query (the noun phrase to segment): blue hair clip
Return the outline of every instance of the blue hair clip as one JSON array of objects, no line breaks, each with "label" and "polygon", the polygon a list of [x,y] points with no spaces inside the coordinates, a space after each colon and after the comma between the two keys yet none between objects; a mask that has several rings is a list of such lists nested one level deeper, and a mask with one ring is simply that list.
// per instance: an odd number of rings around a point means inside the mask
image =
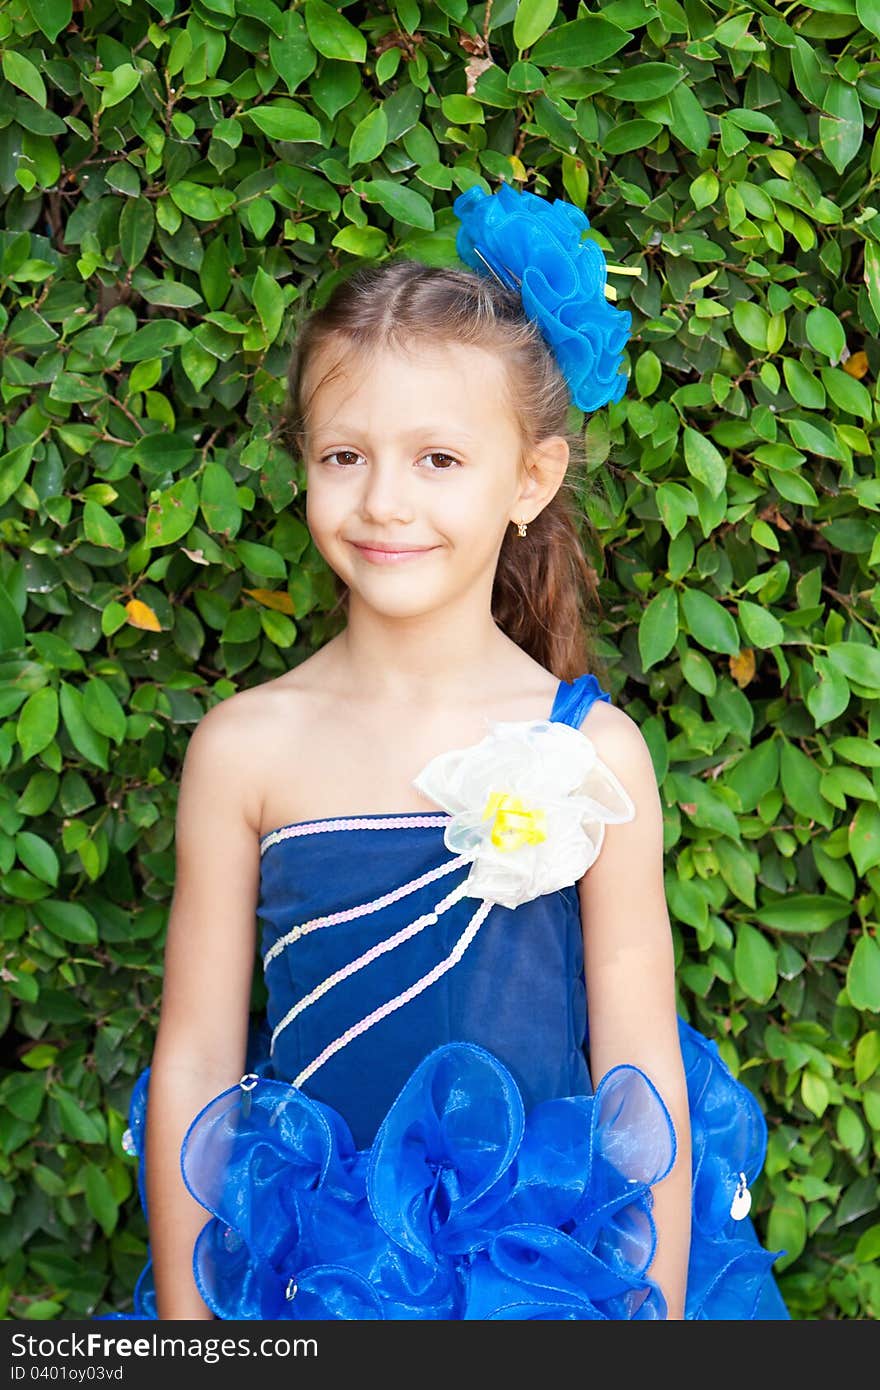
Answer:
[{"label": "blue hair clip", "polygon": [[633,323],[629,312],[610,305],[605,294],[607,265],[599,244],[582,236],[591,226],[585,213],[563,199],[548,200],[502,182],[494,194],[486,194],[477,183],[454,199],[453,208],[461,223],[456,240],[457,253],[466,264],[520,294],[525,314],[536,323],[567,379],[573,402],[583,411],[593,411],[624,396],[628,379],[620,370]]},{"label": "blue hair clip", "polygon": [[482,260],[491,273],[502,286],[519,292],[521,287],[521,279],[513,274],[508,267],[499,262],[492,262],[475,244],[473,248],[475,254]]}]

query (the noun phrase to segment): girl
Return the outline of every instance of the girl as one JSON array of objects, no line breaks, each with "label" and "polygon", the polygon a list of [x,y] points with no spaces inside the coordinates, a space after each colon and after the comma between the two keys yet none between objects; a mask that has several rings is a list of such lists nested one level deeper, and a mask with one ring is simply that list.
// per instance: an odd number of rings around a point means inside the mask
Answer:
[{"label": "girl", "polygon": [[[136,1290],[136,1317],[271,1319],[743,1319],[788,1317],[750,1219],[748,1184],[761,1169],[767,1133],[758,1103],[724,1066],[714,1045],[676,1016],[671,934],[663,887],[662,815],[652,761],[640,730],[584,667],[591,576],[572,521],[568,404],[591,411],[623,394],[620,362],[631,319],[605,302],[605,263],[581,211],[503,186],[491,197],[475,186],[455,200],[463,271],[400,261],[356,272],[303,327],[290,370],[286,430],[306,469],[309,533],[338,580],[345,630],[285,675],[214,706],[197,727],[185,755],[176,825],[177,875],[167,941],[162,1011],[153,1061],[134,1093],[128,1149],[137,1153],[153,1254]],[[269,1004],[265,1037],[247,1036],[256,914]]]}]

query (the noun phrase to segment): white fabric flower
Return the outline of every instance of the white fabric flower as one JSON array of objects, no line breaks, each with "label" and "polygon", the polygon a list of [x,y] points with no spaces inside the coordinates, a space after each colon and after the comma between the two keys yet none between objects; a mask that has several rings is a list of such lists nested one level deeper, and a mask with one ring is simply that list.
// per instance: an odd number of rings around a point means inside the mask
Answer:
[{"label": "white fabric flower", "polygon": [[465,895],[486,899],[511,908],[577,881],[594,862],[603,844],[605,823],[625,822],[635,817],[635,805],[613,772],[599,759],[592,740],[579,730],[558,721],[490,721],[490,733],[477,745],[440,754],[424,767],[411,784],[453,816],[443,835],[449,851],[473,859],[464,887]]}]

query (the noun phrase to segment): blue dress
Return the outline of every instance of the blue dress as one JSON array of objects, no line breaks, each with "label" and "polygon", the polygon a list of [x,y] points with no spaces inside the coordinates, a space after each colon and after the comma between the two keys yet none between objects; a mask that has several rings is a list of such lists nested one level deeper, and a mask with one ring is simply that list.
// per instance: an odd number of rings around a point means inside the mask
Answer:
[{"label": "blue dress", "polygon": [[[651,1080],[635,1066],[617,1066],[591,1087],[580,906],[575,882],[511,908],[458,894],[467,866],[443,841],[450,815],[429,813],[326,818],[282,826],[262,838],[258,919],[268,1000],[266,1021],[251,1030],[247,1074],[197,1114],[183,1140],[182,1167],[187,1186],[209,1217],[196,1242],[192,1267],[202,1298],[220,1319],[663,1319],[667,1314],[662,1292],[647,1273],[656,1245],[651,1189],[674,1164],[675,1136],[669,1113]],[[756,1098],[730,1073],[713,1042],[679,1019],[693,1135],[692,1236],[685,1315],[687,1319],[788,1319],[770,1267],[779,1254],[762,1248],[748,1213],[748,1185],[761,1171],[766,1149],[766,1124]],[[592,674],[559,685],[550,720],[578,728],[595,699],[611,702]],[[139,1156],[139,1196],[146,1212],[144,1157],[148,1068],[134,1086],[125,1147]],[[134,1295],[135,1318],[157,1316],[149,1259]]]}]

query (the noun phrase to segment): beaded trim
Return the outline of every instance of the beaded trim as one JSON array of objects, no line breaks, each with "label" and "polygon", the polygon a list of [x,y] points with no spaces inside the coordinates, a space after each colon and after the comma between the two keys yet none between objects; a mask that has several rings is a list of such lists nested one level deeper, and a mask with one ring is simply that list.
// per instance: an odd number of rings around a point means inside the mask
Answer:
[{"label": "beaded trim", "polygon": [[365,817],[338,817],[293,823],[270,832],[260,841],[260,856],[273,845],[283,840],[309,834],[346,830],[383,830],[424,826],[442,827],[448,824],[451,818],[448,814],[414,813],[406,815],[387,816],[381,819],[373,819]]},{"label": "beaded trim", "polygon": [[294,1004],[273,1031],[270,1046],[270,1054],[274,1052],[275,1042],[280,1034],[297,1016],[314,1003],[333,987],[375,960],[417,934],[426,926],[436,924],[441,914],[446,911],[465,894],[466,883],[462,882],[454,887],[446,897],[436,904],[434,910],[423,914],[389,937],[382,940],[325,979],[309,993]]},{"label": "beaded trim", "polygon": [[324,927],[354,920],[378,911],[469,862],[466,856],[456,856],[440,866],[367,903],[316,918],[295,926],[276,940],[263,957],[264,970],[286,947],[302,936]]},{"label": "beaded trim", "polygon": [[484,899],[448,956],[419,980],[351,1027],[329,1044],[315,1059],[294,1078],[292,1085],[298,1087],[333,1055],[355,1038],[427,988],[459,961],[494,905],[492,901]]}]

